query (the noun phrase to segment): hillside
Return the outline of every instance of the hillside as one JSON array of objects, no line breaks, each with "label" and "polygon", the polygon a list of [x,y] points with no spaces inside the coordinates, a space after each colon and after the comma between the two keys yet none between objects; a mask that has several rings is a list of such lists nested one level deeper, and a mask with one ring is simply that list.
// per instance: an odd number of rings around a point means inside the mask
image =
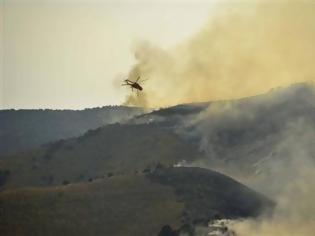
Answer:
[{"label": "hillside", "polygon": [[182,104],[175,106],[164,108],[158,109],[153,111],[149,113],[145,113],[128,120],[128,124],[141,124],[145,123],[147,124],[154,123],[164,127],[170,128],[174,128],[179,127],[184,124],[184,122],[195,118],[199,114],[207,109],[212,102],[205,102],[203,103],[198,103]]},{"label": "hillside", "polygon": [[72,184],[61,187],[39,188],[30,188],[0,192],[0,230],[5,236],[14,235],[82,235],[149,236],[158,235],[163,226],[169,225],[175,230],[192,232],[195,224],[205,224],[211,219],[223,217],[225,218],[252,217],[273,206],[273,203],[263,196],[254,192],[243,185],[217,172],[196,168],[166,168],[160,167],[153,172],[123,175],[116,175],[96,180],[90,183]]},{"label": "hillside", "polygon": [[[315,140],[315,89],[313,84],[302,83],[283,88],[273,89],[267,93],[251,97],[228,101],[220,101],[201,104],[190,104],[177,106],[146,114],[131,120],[132,123],[149,123],[170,129],[191,144],[198,146],[203,155],[201,160],[183,163],[189,166],[200,166],[215,169],[244,181],[256,187],[252,182],[252,177],[263,178],[271,182],[270,176],[276,178],[277,172],[282,170],[281,166],[292,166],[292,172],[296,167],[295,160],[307,157],[308,161],[314,162],[315,150],[313,140]],[[278,168],[274,168],[275,164]]]},{"label": "hillside", "polygon": [[140,172],[150,166],[155,167],[159,162],[170,167],[183,159],[192,161],[201,158],[197,148],[169,130],[152,124],[134,125],[127,125],[113,124],[88,132],[84,135],[78,138],[59,141],[43,146],[39,149],[12,156],[0,162],[0,170],[9,172],[9,176],[3,177],[2,186],[3,189],[30,186],[41,186],[60,185],[65,181],[72,182],[83,182],[113,173]]},{"label": "hillside", "polygon": [[25,150],[36,148],[43,144],[61,139],[80,136],[90,129],[95,129],[104,125],[127,120],[136,115],[142,114],[143,110],[139,108],[121,107],[107,107],[88,109],[79,111],[69,110],[4,110],[0,111],[0,156],[14,153]]},{"label": "hillside", "polygon": [[[159,110],[146,114],[137,116],[123,124],[110,125],[90,131],[80,137],[54,142],[28,152],[16,154],[0,162],[0,184],[4,189],[28,186],[41,186],[60,185],[63,181],[80,182],[114,173],[141,171],[146,168],[161,163],[168,166],[176,164],[192,166],[200,166],[218,170],[245,182],[258,189],[254,184],[247,181],[252,179],[247,177],[264,177],[270,175],[275,159],[280,166],[282,161],[287,161],[290,156],[296,155],[292,149],[295,145],[282,145],[291,136],[303,141],[303,145],[314,140],[315,134],[311,133],[315,126],[315,95],[313,86],[309,84],[297,84],[287,88],[276,89],[262,95],[231,101],[222,101],[207,103],[185,104]],[[315,151],[309,148],[311,144],[304,149]]]},{"label": "hillside", "polygon": [[[14,154],[0,161],[0,214],[6,216],[0,219],[0,231],[8,235],[55,235],[59,234],[74,235],[157,235],[162,229],[168,231],[171,227],[175,236],[177,229],[192,232],[194,225],[199,224],[205,225],[209,220],[220,218],[234,219],[259,216],[264,210],[272,208],[274,204],[265,197],[251,189],[255,189],[271,197],[277,196],[283,186],[289,186],[286,181],[295,181],[296,176],[314,165],[315,115],[315,94],[313,84],[297,84],[286,88],[276,89],[262,95],[230,101],[221,101],[205,103],[184,104],[135,116],[125,122],[106,125],[89,131],[80,136],[51,142],[34,149]],[[217,172],[195,167],[197,166],[217,170],[233,178],[228,177]],[[242,180],[250,189],[232,179]]]},{"label": "hillside", "polygon": [[[196,117],[195,121],[182,128],[180,132],[184,136],[193,141],[197,141],[200,145],[200,149],[204,152],[207,157],[205,164],[212,168],[215,166],[226,173],[233,173],[237,175],[247,175],[251,176],[256,175],[267,174],[273,169],[273,165],[277,164],[277,166],[286,165],[288,166],[291,159],[301,158],[306,155],[311,158],[315,152],[312,143],[315,137],[315,90],[313,85],[305,84],[297,84],[287,88],[274,90],[268,93],[259,96],[215,104],[210,105],[208,109]],[[303,154],[298,150],[305,150]]]}]

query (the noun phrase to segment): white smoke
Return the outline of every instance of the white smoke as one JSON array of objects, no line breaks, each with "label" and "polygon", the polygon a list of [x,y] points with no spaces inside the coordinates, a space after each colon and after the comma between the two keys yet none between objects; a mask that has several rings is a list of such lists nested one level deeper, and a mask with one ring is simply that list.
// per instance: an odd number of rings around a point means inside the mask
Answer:
[{"label": "white smoke", "polygon": [[277,204],[274,214],[271,218],[263,218],[259,220],[248,220],[237,222],[232,227],[239,236],[310,236],[315,235],[315,186],[314,182],[315,176],[315,130],[313,124],[308,124],[305,120],[301,119],[295,124],[291,124],[291,126],[286,132],[286,137],[277,147],[275,151],[279,153],[275,159],[271,159],[268,164],[268,173],[256,183],[258,188],[263,187],[265,191],[269,190],[275,197]]}]

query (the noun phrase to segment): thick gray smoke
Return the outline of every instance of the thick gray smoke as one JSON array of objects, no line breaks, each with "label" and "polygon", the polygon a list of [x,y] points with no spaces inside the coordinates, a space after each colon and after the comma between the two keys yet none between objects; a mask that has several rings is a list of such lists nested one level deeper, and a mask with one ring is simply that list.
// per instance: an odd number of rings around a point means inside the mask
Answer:
[{"label": "thick gray smoke", "polygon": [[277,201],[277,206],[273,217],[256,221],[245,221],[236,223],[233,227],[239,236],[250,236],[254,235],[273,236],[291,235],[294,236],[308,236],[315,235],[315,206],[314,202],[315,196],[315,187],[314,183],[315,175],[315,133],[314,124],[310,124],[302,119],[296,123],[291,125],[286,132],[286,136],[276,147],[277,156],[268,162],[264,168],[267,172],[256,183],[258,188],[271,191]]},{"label": "thick gray smoke", "polygon": [[304,236],[315,235],[315,186],[314,182],[315,174],[315,98],[313,88],[298,84],[291,89],[276,91],[264,96],[227,103],[223,102],[212,105],[196,119],[197,131],[202,136],[201,147],[208,157],[208,161],[191,164],[217,169],[240,180],[258,191],[262,192],[276,201],[277,205],[273,215],[256,220],[248,220],[233,222],[230,227],[240,236]]}]

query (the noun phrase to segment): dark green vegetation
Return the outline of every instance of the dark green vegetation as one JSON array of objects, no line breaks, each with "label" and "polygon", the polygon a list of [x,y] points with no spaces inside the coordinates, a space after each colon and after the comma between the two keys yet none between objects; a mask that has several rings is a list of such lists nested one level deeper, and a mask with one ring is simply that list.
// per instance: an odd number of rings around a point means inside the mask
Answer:
[{"label": "dark green vegetation", "polygon": [[124,121],[143,112],[140,108],[120,107],[103,107],[101,108],[87,109],[82,111],[62,110],[6,110],[0,111],[0,156],[13,153],[37,147],[45,143],[67,138],[74,137],[81,135],[90,129],[94,129],[107,124]]},{"label": "dark green vegetation", "polygon": [[173,227],[180,227],[180,215],[183,208],[183,203],[178,202],[172,189],[158,184],[153,184],[142,175],[127,175],[101,179],[93,182],[74,185],[70,184],[63,187],[41,188],[32,188],[8,191],[4,192],[0,195],[0,229],[1,235],[27,235],[32,236],[53,235],[80,235],[85,236],[112,235],[123,236],[128,235],[132,236],[145,235],[149,236],[156,235],[164,224],[171,223]]},{"label": "dark green vegetation", "polygon": [[91,179],[107,176],[112,174],[141,172],[145,169],[153,168],[160,163],[167,166],[172,165],[184,159],[189,160],[194,160],[200,158],[197,148],[183,140],[179,136],[168,130],[154,125],[125,125],[113,124],[88,132],[79,138],[59,141],[45,146],[37,150],[8,158],[0,163],[0,168],[11,170],[11,175],[6,183],[5,188],[12,188],[28,186],[41,186],[60,185],[65,181],[73,183],[76,182],[85,182]]},{"label": "dark green vegetation", "polygon": [[10,171],[8,170],[4,170],[0,169],[0,190],[2,186],[5,185],[6,182],[10,174]]},{"label": "dark green vegetation", "polygon": [[110,178],[106,177],[89,183],[72,184],[62,187],[38,188],[31,188],[7,191],[0,194],[0,231],[5,235],[105,235],[151,236],[158,235],[164,225],[169,225],[175,230],[185,230],[193,231],[193,225],[207,222],[207,220],[217,217],[227,217],[232,218],[254,216],[261,210],[273,205],[269,200],[228,177],[218,173],[197,168],[168,168],[160,167],[154,171],[146,174],[140,174],[117,175]]},{"label": "dark green vegetation", "polygon": [[257,216],[264,210],[270,208],[273,204],[262,195],[254,192],[245,186],[228,177],[216,172],[200,168],[193,168],[184,167],[180,168],[159,168],[148,176],[153,181],[174,188],[176,193],[185,204],[186,208],[183,217],[183,222],[187,224],[194,222],[202,222],[206,225],[210,219],[219,218],[227,218],[232,219],[240,217],[252,217]]}]

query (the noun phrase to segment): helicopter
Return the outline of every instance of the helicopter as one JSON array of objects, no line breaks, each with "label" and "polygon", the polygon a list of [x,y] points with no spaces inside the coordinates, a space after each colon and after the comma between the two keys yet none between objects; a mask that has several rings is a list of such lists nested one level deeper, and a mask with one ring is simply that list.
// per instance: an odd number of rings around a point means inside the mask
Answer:
[{"label": "helicopter", "polygon": [[143,87],[138,83],[146,81],[147,79],[140,81],[140,76],[139,76],[136,81],[132,81],[128,79],[124,80],[125,83],[121,85],[124,86],[130,86],[133,92],[133,88],[134,89],[141,91],[143,90]]}]

